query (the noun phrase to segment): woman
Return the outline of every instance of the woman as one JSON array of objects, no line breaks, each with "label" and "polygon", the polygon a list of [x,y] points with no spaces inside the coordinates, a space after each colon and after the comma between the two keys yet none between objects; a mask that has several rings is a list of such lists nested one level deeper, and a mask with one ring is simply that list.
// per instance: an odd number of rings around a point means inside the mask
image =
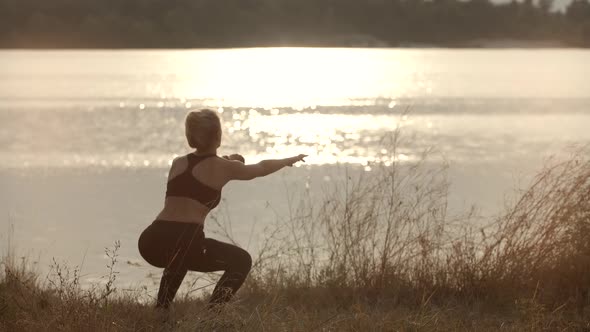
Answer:
[{"label": "woman", "polygon": [[143,231],[138,242],[139,251],[144,259],[152,265],[164,269],[157,298],[156,307],[168,308],[188,270],[203,272],[224,271],[213,292],[209,304],[209,308],[214,308],[223,303],[229,301],[242,284],[251,268],[251,257],[248,252],[234,245],[204,237],[203,227],[206,215],[219,204],[222,187],[232,180],[249,180],[276,172],[282,168],[304,160],[306,154],[284,159],[266,160],[250,165],[245,165],[240,154],[222,158],[217,156],[217,149],[221,144],[222,133],[220,120],[216,113],[207,109],[191,112],[186,116],[185,133],[189,146],[197,151],[175,159],[172,163],[169,174],[164,208],[159,214],[154,222]]}]

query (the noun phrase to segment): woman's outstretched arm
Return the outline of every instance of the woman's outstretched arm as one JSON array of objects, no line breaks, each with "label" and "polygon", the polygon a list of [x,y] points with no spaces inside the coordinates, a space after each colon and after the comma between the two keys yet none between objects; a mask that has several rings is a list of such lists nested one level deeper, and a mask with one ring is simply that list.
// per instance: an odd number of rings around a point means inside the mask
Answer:
[{"label": "woman's outstretched arm", "polygon": [[300,154],[301,155],[283,159],[272,159],[260,161],[259,163],[249,165],[245,165],[240,162],[232,161],[227,164],[230,180],[250,180],[258,177],[262,177],[273,173],[281,169],[286,166],[291,166],[295,163],[300,161],[304,162],[304,158],[308,155]]}]

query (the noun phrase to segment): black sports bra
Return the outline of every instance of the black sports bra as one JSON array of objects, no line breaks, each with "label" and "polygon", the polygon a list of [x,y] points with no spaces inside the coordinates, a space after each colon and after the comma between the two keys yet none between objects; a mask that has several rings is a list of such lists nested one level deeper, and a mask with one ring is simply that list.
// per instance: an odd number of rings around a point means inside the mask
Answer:
[{"label": "black sports bra", "polygon": [[209,157],[215,156],[215,154],[208,154],[198,156],[192,153],[186,155],[188,162],[188,167],[184,172],[170,180],[167,183],[166,197],[184,197],[196,200],[211,209],[215,208],[219,203],[221,199],[221,192],[204,184],[196,179],[192,174],[193,168],[201,161]]}]

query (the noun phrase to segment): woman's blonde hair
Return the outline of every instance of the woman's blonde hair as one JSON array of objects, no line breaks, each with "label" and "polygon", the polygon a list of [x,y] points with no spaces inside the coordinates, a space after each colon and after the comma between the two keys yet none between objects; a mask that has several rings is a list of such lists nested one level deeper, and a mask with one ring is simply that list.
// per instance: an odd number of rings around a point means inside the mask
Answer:
[{"label": "woman's blonde hair", "polygon": [[187,114],[185,122],[185,133],[189,146],[198,150],[205,150],[210,148],[217,143],[218,138],[221,133],[221,124],[218,115],[213,111],[209,109],[204,109],[196,111],[192,111]]}]

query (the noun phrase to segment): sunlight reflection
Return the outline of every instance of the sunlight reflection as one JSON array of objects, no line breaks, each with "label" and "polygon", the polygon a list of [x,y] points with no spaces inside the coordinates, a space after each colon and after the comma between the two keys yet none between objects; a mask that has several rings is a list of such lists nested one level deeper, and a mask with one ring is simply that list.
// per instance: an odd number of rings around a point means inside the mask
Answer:
[{"label": "sunlight reflection", "polygon": [[[397,116],[380,115],[312,114],[286,114],[271,116],[267,116],[254,112],[250,112],[249,117],[242,123],[240,128],[248,131],[249,137],[255,142],[266,147],[264,155],[284,155],[304,153],[309,155],[308,164],[361,163],[366,164],[367,161],[383,160],[388,154],[388,150],[379,143],[381,136],[404,125]],[[236,125],[229,129],[237,130]],[[375,136],[378,132],[380,136]]]},{"label": "sunlight reflection", "polygon": [[[333,105],[374,104],[366,100],[366,96],[385,96],[404,95],[405,86],[391,85],[392,77],[399,77],[401,82],[406,80],[402,78],[416,72],[412,53],[399,53],[399,61],[391,61],[391,54],[377,50],[351,49],[271,48],[249,49],[229,50],[225,52],[216,51],[215,57],[206,58],[208,66],[204,67],[190,57],[190,53],[172,62],[179,72],[184,72],[187,76],[183,84],[176,87],[175,93],[189,99],[215,98],[209,106],[234,106],[269,107],[289,106],[295,109],[301,109],[318,105]],[[384,81],[391,82],[385,85]]]}]

